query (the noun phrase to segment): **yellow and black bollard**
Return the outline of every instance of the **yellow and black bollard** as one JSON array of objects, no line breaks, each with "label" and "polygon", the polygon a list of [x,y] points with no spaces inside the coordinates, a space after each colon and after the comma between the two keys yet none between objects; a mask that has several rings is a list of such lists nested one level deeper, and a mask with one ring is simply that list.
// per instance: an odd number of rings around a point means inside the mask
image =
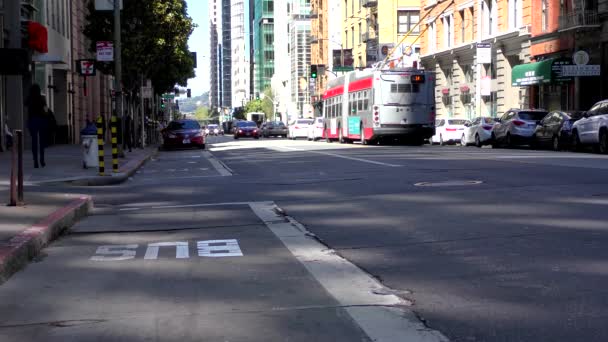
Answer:
[{"label": "yellow and black bollard", "polygon": [[98,118],[96,123],[97,127],[98,149],[99,174],[102,176],[105,175],[104,151],[104,121],[102,116],[100,115]]},{"label": "yellow and black bollard", "polygon": [[116,173],[118,172],[118,151],[117,130],[117,118],[116,116],[112,116],[111,121],[111,136],[112,152],[112,156],[113,172]]}]

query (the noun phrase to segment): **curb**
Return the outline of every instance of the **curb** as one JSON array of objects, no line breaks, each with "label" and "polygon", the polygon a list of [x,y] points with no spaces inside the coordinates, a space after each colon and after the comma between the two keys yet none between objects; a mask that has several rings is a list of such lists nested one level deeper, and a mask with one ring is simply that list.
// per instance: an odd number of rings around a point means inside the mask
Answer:
[{"label": "curb", "polygon": [[142,165],[153,157],[157,155],[159,149],[154,148],[144,158],[131,160],[121,167],[119,169],[119,173],[112,173],[107,176],[97,176],[77,178],[58,180],[43,182],[38,182],[35,184],[44,185],[63,185],[65,184],[77,186],[104,186],[121,184],[130,178]]},{"label": "curb", "polygon": [[93,206],[92,196],[81,196],[64,207],[57,210],[41,221],[22,232],[11,239],[7,242],[0,243],[0,285],[10,278],[10,276],[26,266],[28,262],[38,254],[47,245],[64,231],[74,225],[78,220],[87,215]]}]

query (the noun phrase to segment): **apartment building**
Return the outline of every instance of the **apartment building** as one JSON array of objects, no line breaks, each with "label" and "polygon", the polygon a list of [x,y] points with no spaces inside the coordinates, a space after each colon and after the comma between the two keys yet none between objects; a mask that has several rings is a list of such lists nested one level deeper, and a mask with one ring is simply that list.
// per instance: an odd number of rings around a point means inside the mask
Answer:
[{"label": "apartment building", "polygon": [[292,10],[291,1],[277,1],[274,5],[274,72],[271,80],[272,96],[275,103],[275,109],[278,116],[283,120],[287,120],[284,114],[295,110],[291,100],[291,66],[289,28],[289,24]]},{"label": "apartment building", "polygon": [[447,117],[472,118],[479,115],[496,116],[511,108],[522,108],[530,106],[530,89],[512,83],[512,74],[516,65],[530,63],[530,45],[532,14],[532,0],[457,0],[453,1],[423,0],[421,11],[421,62],[425,69],[436,71],[436,105],[438,117]]},{"label": "apartment building", "polygon": [[254,76],[254,91],[258,96],[267,88],[271,86],[271,81],[274,71],[274,0],[255,0],[254,19],[254,69],[255,67]]},{"label": "apartment building", "polygon": [[411,66],[418,61],[419,43],[419,28],[418,23],[420,19],[420,0],[402,0],[390,1],[362,0],[345,0],[342,9],[342,47],[345,51],[344,64],[359,68],[369,67],[379,62],[393,63],[390,66]]},{"label": "apartment building", "polygon": [[231,37],[232,35],[231,0],[221,0],[221,34],[220,49],[221,63],[220,72],[221,78],[219,81],[220,85],[220,91],[219,95],[221,102],[219,107],[225,109],[226,111],[232,108],[232,56],[232,44]]},{"label": "apartment building", "polygon": [[221,108],[220,91],[220,74],[221,76],[220,67],[221,66],[220,59],[219,40],[218,25],[221,25],[221,0],[209,0],[208,6],[209,22],[210,44],[209,48],[210,60],[210,68],[209,72],[210,78],[210,84],[209,101],[211,108]]},{"label": "apartment building", "polygon": [[242,107],[250,100],[249,81],[250,74],[249,41],[249,26],[248,22],[249,18],[249,0],[231,0],[231,19],[232,71],[232,103],[233,107]]},{"label": "apartment building", "polygon": [[310,78],[311,53],[310,40],[311,33],[310,2],[306,0],[294,0],[292,3],[292,10],[289,25],[290,66],[291,76],[291,100],[295,107],[296,111],[289,111],[290,120],[298,117],[312,117],[312,111],[310,94],[315,88],[316,80]]},{"label": "apartment building", "polygon": [[[540,0],[532,3],[532,32],[530,54],[534,62],[517,66],[513,81],[527,87],[530,93],[530,105],[548,109],[586,110],[596,102],[608,97],[608,84],[601,76],[603,70],[608,70],[608,47],[607,43],[608,35],[601,30],[602,20],[608,12],[608,1],[560,0]],[[532,80],[529,75],[535,75]]]}]

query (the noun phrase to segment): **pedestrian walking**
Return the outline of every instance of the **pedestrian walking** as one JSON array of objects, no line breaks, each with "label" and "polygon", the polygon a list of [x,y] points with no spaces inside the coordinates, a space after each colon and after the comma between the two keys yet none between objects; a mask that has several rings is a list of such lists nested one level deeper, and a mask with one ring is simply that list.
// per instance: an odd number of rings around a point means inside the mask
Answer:
[{"label": "pedestrian walking", "polygon": [[134,129],[133,125],[133,121],[130,115],[126,113],[125,118],[125,129],[123,141],[123,150],[127,148],[129,152],[132,152],[133,138],[133,133]]},{"label": "pedestrian walking", "polygon": [[26,105],[28,110],[28,127],[32,140],[32,152],[34,160],[34,168],[45,167],[45,156],[44,152],[46,141],[46,135],[48,128],[48,121],[46,109],[46,102],[41,93],[41,87],[37,84],[35,84],[30,87],[29,95],[26,101]]}]

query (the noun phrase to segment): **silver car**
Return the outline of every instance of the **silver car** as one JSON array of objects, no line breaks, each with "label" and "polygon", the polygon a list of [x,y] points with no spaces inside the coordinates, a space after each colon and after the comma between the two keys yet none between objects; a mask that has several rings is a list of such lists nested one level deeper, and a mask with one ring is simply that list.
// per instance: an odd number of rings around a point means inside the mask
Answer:
[{"label": "silver car", "polygon": [[545,110],[527,109],[510,109],[500,119],[498,123],[494,127],[492,133],[492,146],[497,147],[504,145],[509,147],[517,145],[529,145],[532,141],[537,124],[549,113]]},{"label": "silver car", "polygon": [[492,136],[492,131],[494,126],[497,122],[497,118],[487,117],[477,117],[472,120],[471,123],[467,124],[463,134],[461,138],[461,145],[465,146],[473,144],[478,147],[482,147],[482,146],[491,142]]}]

